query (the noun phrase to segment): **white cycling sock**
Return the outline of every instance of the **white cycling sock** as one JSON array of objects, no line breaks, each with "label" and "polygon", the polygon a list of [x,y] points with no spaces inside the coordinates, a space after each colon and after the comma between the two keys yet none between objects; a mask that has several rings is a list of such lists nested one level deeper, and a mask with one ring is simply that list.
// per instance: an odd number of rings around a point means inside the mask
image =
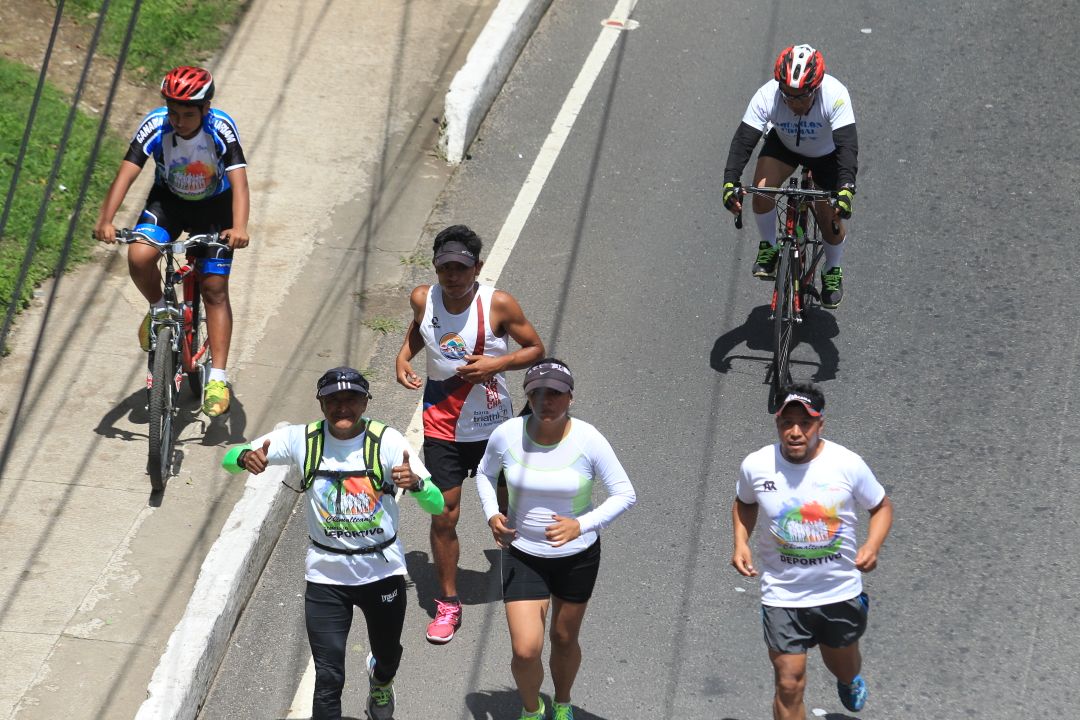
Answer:
[{"label": "white cycling sock", "polygon": [[167,304],[166,300],[164,296],[156,302],[151,304],[151,310],[161,310],[166,308]]},{"label": "white cycling sock", "polygon": [[843,254],[843,250],[847,240],[847,234],[844,241],[836,245],[832,245],[827,242],[823,243],[824,248],[825,264],[823,272],[827,272],[833,268],[840,266]]},{"label": "white cycling sock", "polygon": [[226,369],[211,368],[209,375],[209,381],[220,381],[225,383],[229,382]]},{"label": "white cycling sock", "polygon": [[769,243],[772,247],[776,245],[776,221],[774,211],[771,210],[765,213],[759,214],[755,212],[754,215],[762,240]]}]

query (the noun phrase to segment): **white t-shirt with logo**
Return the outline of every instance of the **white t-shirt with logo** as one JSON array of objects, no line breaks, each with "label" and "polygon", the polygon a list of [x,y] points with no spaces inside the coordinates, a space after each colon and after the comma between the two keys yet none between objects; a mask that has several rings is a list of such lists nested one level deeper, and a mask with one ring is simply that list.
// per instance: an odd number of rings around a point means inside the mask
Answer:
[{"label": "white t-shirt with logo", "polygon": [[776,80],[769,81],[752,96],[742,122],[765,133],[775,127],[779,139],[789,150],[800,155],[813,158],[826,156],[836,149],[832,136],[834,130],[854,123],[855,119],[849,94],[845,86],[832,76],[825,74],[812,105],[806,115],[796,115],[783,100]]},{"label": "white t-shirt with logo", "polygon": [[783,459],[778,443],[767,446],[747,456],[743,462],[736,489],[740,501],[759,506],[757,529],[757,564],[760,574],[763,605],[795,608],[820,606],[854,598],[862,592],[861,574],[854,563],[857,550],[856,509],[870,510],[885,499],[885,490],[859,455],[835,443],[823,440],[824,445],[819,455],[808,463],[796,464]]},{"label": "white t-shirt with logo", "polygon": [[[321,544],[332,547],[355,548],[377,545],[395,536],[398,530],[399,510],[394,494],[377,492],[365,471],[363,448],[366,432],[348,440],[339,440],[327,432],[324,425],[324,445],[320,469],[332,471],[356,470],[357,475],[338,479],[316,476],[305,494],[308,535]],[[306,580],[316,583],[338,585],[360,585],[407,573],[402,540],[398,538],[381,552],[347,555],[323,550],[309,543],[306,556]],[[261,448],[265,440],[270,440],[267,458],[269,465],[293,465],[297,478],[302,472],[306,455],[306,425],[291,425],[273,431],[252,441],[251,448]],[[383,479],[390,483],[392,467],[402,462],[405,450],[409,449],[411,470],[422,478],[430,476],[416,451],[412,449],[399,431],[386,426],[378,450]]]}]

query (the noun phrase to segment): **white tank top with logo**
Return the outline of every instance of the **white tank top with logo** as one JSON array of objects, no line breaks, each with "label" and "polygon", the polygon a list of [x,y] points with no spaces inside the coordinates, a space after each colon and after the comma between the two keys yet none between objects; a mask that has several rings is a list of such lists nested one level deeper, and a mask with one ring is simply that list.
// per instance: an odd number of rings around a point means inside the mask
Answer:
[{"label": "white tank top with logo", "polygon": [[434,284],[429,289],[420,331],[426,345],[427,377],[423,400],[423,421],[425,437],[459,442],[486,441],[493,430],[512,416],[513,412],[504,374],[500,373],[486,383],[475,385],[464,380],[457,375],[456,369],[466,364],[465,355],[504,356],[508,351],[506,338],[495,336],[490,322],[493,287],[479,284],[467,311],[457,314],[448,312],[443,302],[441,285]]}]

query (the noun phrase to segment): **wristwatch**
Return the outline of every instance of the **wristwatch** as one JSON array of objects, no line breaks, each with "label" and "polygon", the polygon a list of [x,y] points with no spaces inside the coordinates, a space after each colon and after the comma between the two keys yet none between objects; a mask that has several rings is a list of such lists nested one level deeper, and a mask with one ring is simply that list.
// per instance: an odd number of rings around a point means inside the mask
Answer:
[{"label": "wristwatch", "polygon": [[419,478],[417,482],[415,487],[411,488],[410,487],[410,491],[415,493],[422,492],[426,485],[424,478]]}]

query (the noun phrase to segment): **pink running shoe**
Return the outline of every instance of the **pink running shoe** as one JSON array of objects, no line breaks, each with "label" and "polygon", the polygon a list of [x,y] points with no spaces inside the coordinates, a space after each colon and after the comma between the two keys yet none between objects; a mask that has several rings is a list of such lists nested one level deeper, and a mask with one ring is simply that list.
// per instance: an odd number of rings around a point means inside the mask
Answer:
[{"label": "pink running shoe", "polygon": [[447,603],[436,599],[437,612],[434,620],[428,625],[426,636],[428,641],[437,644],[444,644],[449,642],[454,636],[457,629],[461,624],[462,606],[458,603]]}]

